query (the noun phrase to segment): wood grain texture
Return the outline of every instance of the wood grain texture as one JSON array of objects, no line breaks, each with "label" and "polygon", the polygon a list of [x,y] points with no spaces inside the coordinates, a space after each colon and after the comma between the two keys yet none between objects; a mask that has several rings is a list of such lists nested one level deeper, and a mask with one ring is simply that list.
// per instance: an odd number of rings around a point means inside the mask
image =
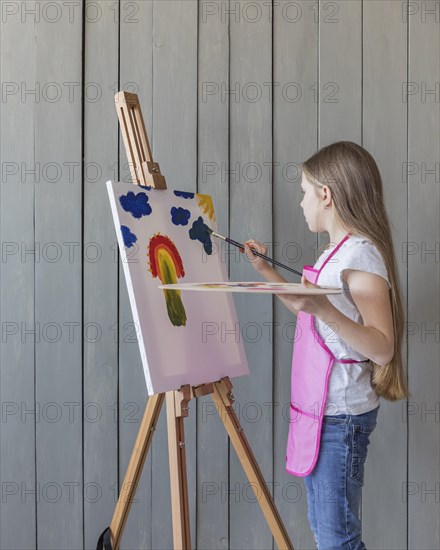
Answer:
[{"label": "wood grain texture", "polygon": [[439,197],[440,135],[440,61],[439,2],[426,2],[418,11],[409,16],[409,35],[408,114],[409,135],[408,140],[408,243],[411,248],[408,260],[408,319],[411,335],[408,339],[408,370],[410,385],[413,394],[408,407],[408,479],[403,478],[402,499],[408,508],[408,546],[426,549],[440,547],[439,511],[440,471],[439,451],[440,447],[440,413],[439,392],[440,384],[438,332],[440,275],[438,250],[439,236],[439,216],[438,211]]},{"label": "wood grain texture", "polygon": [[[315,2],[302,2],[301,11],[285,10],[286,2],[274,10],[274,54],[273,58],[274,82],[279,83],[274,92],[274,204],[274,226],[275,258],[300,271],[304,264],[313,264],[317,237],[309,231],[300,207],[302,196],[300,187],[301,179],[300,163],[316,151],[318,139],[318,119],[319,111],[315,92],[318,81],[318,19],[313,9]],[[307,519],[307,495],[303,479],[289,474],[285,471],[287,438],[289,428],[290,380],[296,318],[279,300],[275,300],[274,331],[274,368],[273,372],[274,388],[274,489],[275,501],[291,536],[295,548],[313,548],[314,541]],[[300,282],[300,278],[285,271],[282,275],[290,282]],[[292,52],[302,52],[298,56]]]},{"label": "wood grain texture", "polygon": [[[35,242],[47,244],[47,257],[35,264],[35,322],[46,329],[46,334],[35,346],[35,400],[47,408],[47,418],[36,424],[36,481],[40,488],[46,487],[46,495],[37,502],[37,547],[54,550],[61,548],[77,549],[83,545],[83,430],[82,415],[83,403],[82,258],[79,252],[82,248],[82,103],[80,91],[83,85],[82,68],[82,17],[80,8],[71,22],[65,17],[54,24],[48,11],[35,26],[35,81],[43,87],[50,82],[40,101],[35,104],[35,160],[43,166],[52,167],[35,186]],[[75,90],[71,95],[64,83],[74,83]],[[68,166],[73,166],[72,172],[68,172]]]},{"label": "wood grain texture", "polygon": [[[123,481],[147,401],[147,394],[141,359],[122,266],[119,261],[119,484]],[[120,74],[119,89],[138,94],[145,123],[152,148],[154,144],[152,131],[153,119],[153,85],[152,81],[153,67],[153,1],[146,1],[135,3],[123,0],[120,6],[120,47],[119,66]],[[121,543],[121,550],[152,548],[152,449],[148,453],[139,485],[130,513]],[[119,157],[120,181],[131,182],[127,156],[120,135],[119,146]],[[151,444],[154,450],[157,432]],[[164,415],[163,410],[159,423],[163,420]],[[168,470],[166,461],[164,465]]]},{"label": "wood grain texture", "polygon": [[108,1],[86,2],[86,10],[98,9],[102,15],[97,22],[86,18],[85,37],[85,80],[90,96],[94,87],[102,94],[98,101],[85,101],[84,132],[84,162],[86,167],[84,182],[84,214],[83,218],[84,236],[84,295],[83,312],[85,326],[89,327],[90,337],[84,339],[84,481],[84,542],[86,548],[95,549],[97,539],[112,515],[115,504],[115,493],[118,481],[118,428],[116,410],[118,399],[118,347],[117,336],[118,304],[115,298],[118,294],[118,265],[114,247],[115,237],[109,210],[107,191],[103,182],[115,178],[115,163],[118,151],[118,122],[115,118],[114,92],[118,76],[117,60],[119,47],[118,34],[118,13],[111,9]]},{"label": "wood grain texture", "polygon": [[[407,279],[407,264],[402,258],[403,244],[407,240],[408,218],[400,214],[408,209],[407,185],[402,179],[402,167],[406,164],[407,148],[407,130],[406,105],[402,100],[402,83],[406,81],[407,62],[406,41],[407,26],[402,19],[402,6],[391,1],[364,3],[363,17],[364,25],[363,56],[363,144],[377,161],[382,177],[386,207],[392,222],[392,235],[396,252],[401,287],[405,301],[408,294]],[[406,548],[407,512],[402,493],[406,481],[407,463],[407,424],[404,418],[405,402],[391,403],[382,399],[376,428],[371,440],[371,448],[365,467],[365,488],[363,492],[362,509],[363,528],[365,533],[364,541],[368,548],[389,549]],[[393,456],[393,468],[383,468],[388,464],[391,451]],[[390,524],[400,525],[400,529],[390,529]],[[390,25],[388,19],[395,23]]]},{"label": "wood grain texture", "polygon": [[[268,175],[272,160],[272,106],[269,93],[272,76],[272,27],[267,12],[263,15],[254,9],[245,14],[241,10],[241,4],[235,4],[240,13],[230,20],[230,67],[228,88],[233,92],[227,95],[230,112],[230,165],[231,177],[229,181],[230,197],[230,236],[240,242],[250,238],[265,242],[272,241],[272,187]],[[263,295],[258,301],[246,295],[233,294],[238,316],[238,327],[225,327],[230,331],[237,331],[234,337],[243,339],[251,376],[233,380],[236,412],[267,483],[271,484],[273,480],[273,425],[271,421],[273,395],[272,380],[272,352],[269,329],[273,319],[273,297]],[[256,498],[234,450],[230,452],[229,500],[230,504],[230,548],[243,548],[266,549],[272,546],[272,537]],[[259,280],[260,278],[246,257],[235,249],[230,251],[230,276],[232,280]]]},{"label": "wood grain texture", "polygon": [[31,101],[23,102],[19,87],[35,88],[35,53],[34,26],[31,20],[25,24],[16,18],[2,18],[0,22],[1,82],[10,92],[2,94],[0,105],[0,161],[2,177],[0,191],[0,235],[2,246],[2,260],[0,264],[0,317],[2,332],[0,351],[0,396],[2,408],[0,427],[0,477],[3,496],[0,508],[0,547],[31,549],[35,546],[36,528],[36,496],[31,492],[35,490],[35,429],[36,425],[35,404],[35,338],[32,332],[35,327],[34,299],[35,295],[35,255],[31,253],[35,248],[34,203],[34,175],[26,176],[24,168],[31,170],[35,168],[34,134],[35,130],[34,110],[36,105]]},{"label": "wood grain texture", "polygon": [[[218,17],[211,17],[208,4],[200,3],[198,18],[198,38],[199,42],[198,57],[198,163],[197,192],[210,194],[213,199],[218,230],[223,235],[229,234],[229,189],[227,173],[229,166],[229,103],[221,99],[221,83],[229,84],[229,46],[228,25]],[[209,396],[197,399],[197,541],[197,547],[204,548],[226,549],[229,545],[228,526],[229,508],[226,493],[229,483],[228,437],[212,400]],[[221,255],[221,260],[228,263],[224,242],[214,240],[214,253]]]},{"label": "wood grain texture", "polygon": [[[346,138],[361,144],[373,154],[381,170],[407,315],[409,337],[403,348],[412,394],[409,405],[383,401],[367,459],[362,505],[363,539],[370,549],[439,548],[438,499],[440,443],[438,409],[440,388],[438,335],[439,293],[438,243],[439,239],[440,57],[438,2],[342,1],[214,2],[146,0],[88,0],[69,8],[64,2],[57,22],[54,2],[15,3],[18,13],[1,12],[0,195],[1,264],[0,475],[2,487],[0,549],[91,549],[111,518],[147,401],[143,370],[105,188],[106,179],[131,182],[112,97],[119,89],[138,93],[154,156],[170,188],[212,194],[220,232],[240,241],[251,237],[273,244],[273,257],[298,269],[315,262],[318,247],[329,239],[310,233],[302,215],[299,164],[324,145]],[[296,549],[314,547],[307,519],[307,499],[303,480],[284,472],[295,316],[273,298],[234,295],[240,326],[223,328],[225,339],[243,337],[252,375],[233,380],[237,414]],[[275,548],[271,534],[209,396],[191,402],[185,429],[192,544],[198,548]],[[167,549],[173,547],[166,415],[162,412],[121,543],[121,549]],[[224,244],[218,248],[233,280],[258,280],[257,274],[236,249],[228,251]],[[283,273],[290,282],[300,282],[295,275]],[[407,98],[404,83],[411,82]],[[94,342],[94,328],[101,333]]]}]

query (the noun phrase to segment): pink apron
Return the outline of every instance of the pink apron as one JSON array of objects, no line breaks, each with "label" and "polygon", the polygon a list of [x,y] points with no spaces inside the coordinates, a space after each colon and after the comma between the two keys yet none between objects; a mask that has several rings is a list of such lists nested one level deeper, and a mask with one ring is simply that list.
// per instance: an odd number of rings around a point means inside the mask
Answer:
[{"label": "pink apron", "polygon": [[[330,373],[336,359],[316,330],[314,323],[315,317],[307,313],[300,311],[297,317],[292,363],[291,384],[290,423],[287,445],[286,464],[286,471],[291,474],[302,477],[311,473],[316,463],[319,453],[321,429]],[[308,265],[304,266],[303,273],[307,280],[318,285],[318,279],[324,267],[349,237],[350,231],[328,256],[319,270]],[[349,359],[337,361],[343,363],[350,363],[363,362]]]}]

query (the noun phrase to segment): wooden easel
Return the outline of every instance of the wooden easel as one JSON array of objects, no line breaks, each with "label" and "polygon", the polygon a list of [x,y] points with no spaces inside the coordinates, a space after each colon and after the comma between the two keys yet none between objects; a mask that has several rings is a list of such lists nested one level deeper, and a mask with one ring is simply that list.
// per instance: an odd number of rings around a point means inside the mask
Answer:
[{"label": "wooden easel", "polygon": [[[259,503],[278,548],[293,550],[293,546],[244,433],[233,408],[232,384],[228,376],[218,381],[197,386],[184,385],[178,390],[153,395],[149,397],[144,414],[110,526],[102,534],[98,542],[98,550],[118,550],[123,532],[156,426],[164,399],[166,398],[173,535],[174,549],[191,550],[184,428],[184,418],[188,416],[188,400],[210,394],[247,476],[258,499],[258,487],[260,494]],[[133,182],[139,185],[151,186],[157,189],[166,189],[165,177],[161,174],[159,164],[152,161],[152,155],[137,94],[119,92],[115,97],[115,101]]]}]

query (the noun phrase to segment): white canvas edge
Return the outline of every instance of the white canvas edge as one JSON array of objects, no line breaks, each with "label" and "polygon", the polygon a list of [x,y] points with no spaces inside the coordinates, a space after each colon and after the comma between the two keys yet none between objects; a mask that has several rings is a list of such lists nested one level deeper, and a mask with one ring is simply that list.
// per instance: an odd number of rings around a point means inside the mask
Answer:
[{"label": "white canvas edge", "polygon": [[[133,289],[127,256],[120,229],[115,227],[123,267],[127,286],[128,293],[131,305],[134,324],[140,329],[141,327]],[[155,393],[149,373],[147,358],[145,352],[145,346],[142,333],[142,330],[137,330],[137,335],[144,373],[147,386],[148,395],[152,395]],[[113,188],[112,186],[114,182],[111,180],[107,180],[106,184],[110,202],[114,225],[119,218]]]}]

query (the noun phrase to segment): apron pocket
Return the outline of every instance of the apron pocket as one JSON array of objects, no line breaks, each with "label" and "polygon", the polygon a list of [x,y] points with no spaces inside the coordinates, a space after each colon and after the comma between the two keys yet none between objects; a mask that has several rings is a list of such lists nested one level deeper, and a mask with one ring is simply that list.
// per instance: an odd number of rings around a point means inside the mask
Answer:
[{"label": "apron pocket", "polygon": [[321,424],[318,417],[309,414],[290,404],[290,424],[288,438],[286,458],[286,470],[293,475],[302,476],[308,475],[313,470],[318,456],[320,431]]}]

